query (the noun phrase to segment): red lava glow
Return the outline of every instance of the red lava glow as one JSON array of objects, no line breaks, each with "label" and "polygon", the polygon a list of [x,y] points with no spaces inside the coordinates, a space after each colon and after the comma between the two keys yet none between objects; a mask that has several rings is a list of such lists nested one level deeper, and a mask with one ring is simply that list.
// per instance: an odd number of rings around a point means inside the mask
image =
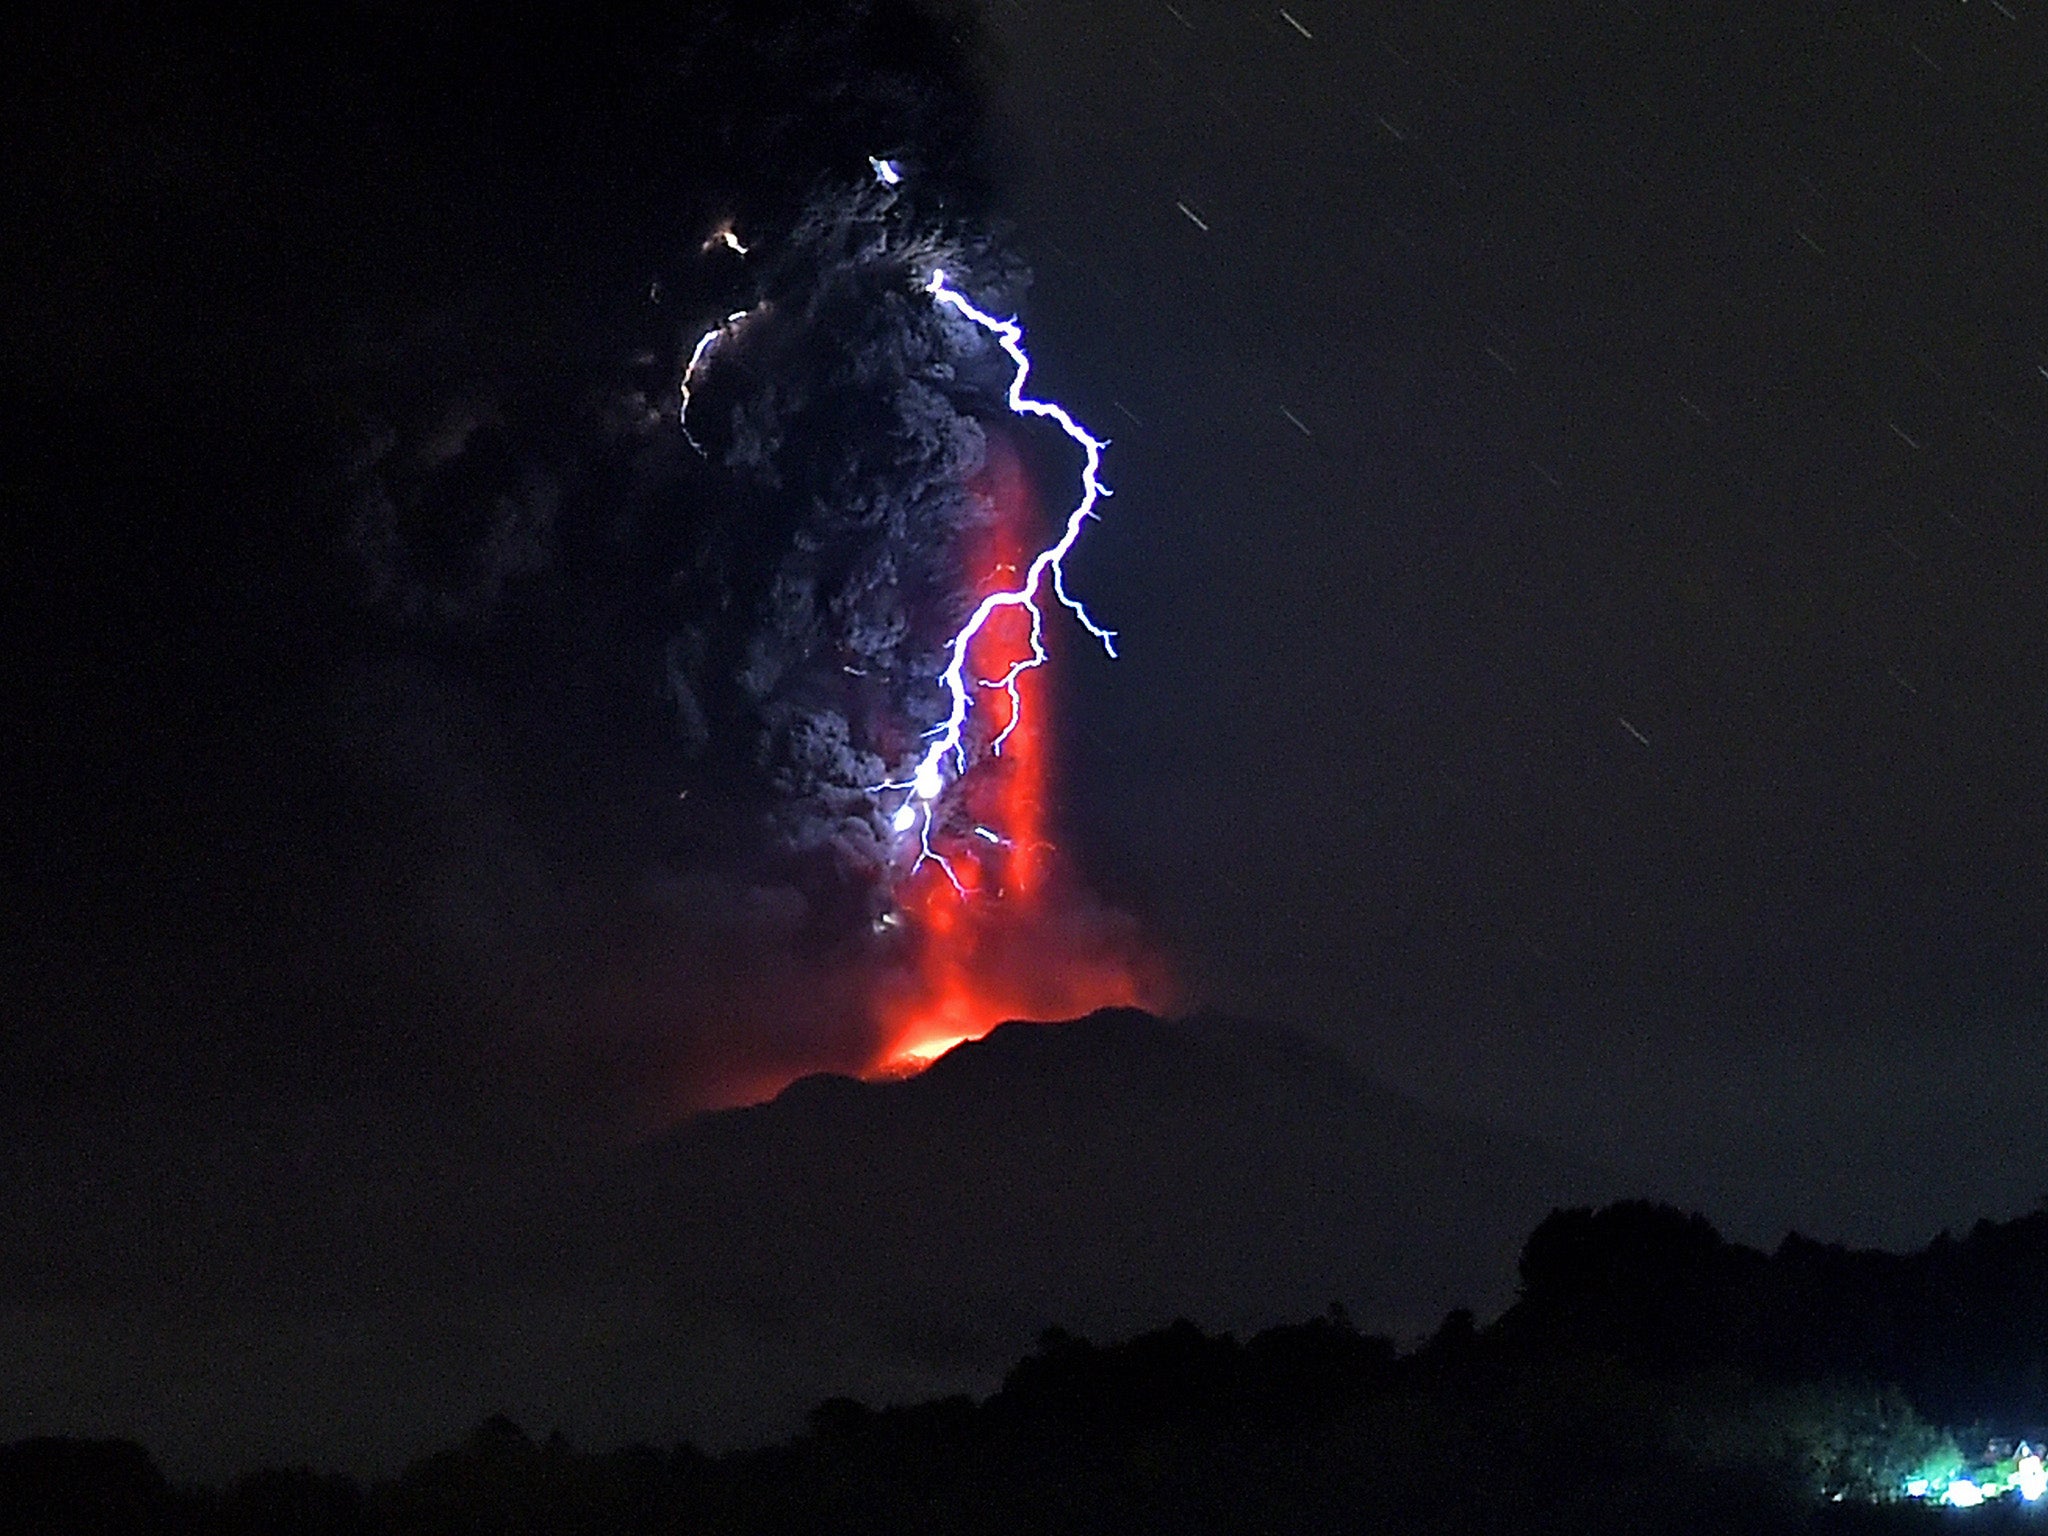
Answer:
[{"label": "red lava glow", "polygon": [[[1011,1019],[1068,1020],[1104,1006],[1164,1007],[1170,998],[1165,969],[1140,943],[1133,924],[1063,878],[1048,831],[1049,667],[1039,667],[1018,679],[1022,716],[996,757],[985,749],[1010,723],[1010,701],[1000,689],[982,690],[970,726],[971,770],[953,786],[943,826],[932,839],[953,873],[929,861],[904,883],[897,902],[906,928],[904,962],[885,977],[875,1001],[880,1046],[867,1075],[900,1076],[915,1073],[958,1044],[979,1038]],[[1029,557],[1025,534],[1039,525],[1033,498],[1016,453],[998,439],[991,443],[991,465],[976,488],[990,498],[996,514],[977,566],[987,573],[982,592],[1012,585]],[[979,635],[970,654],[971,676],[991,679],[1030,654],[1028,613],[1006,608]],[[1048,633],[1066,616],[1046,593]]]}]

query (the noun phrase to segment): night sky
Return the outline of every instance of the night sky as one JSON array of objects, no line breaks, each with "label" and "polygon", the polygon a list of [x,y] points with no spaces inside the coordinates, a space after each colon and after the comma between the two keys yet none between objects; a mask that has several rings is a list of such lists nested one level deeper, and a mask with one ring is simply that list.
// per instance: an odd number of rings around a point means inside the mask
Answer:
[{"label": "night sky", "polygon": [[2044,73],[2039,13],[1976,3],[1922,6],[1291,8],[1200,7],[994,8],[1009,54],[1001,121],[1032,126],[1009,202],[1039,256],[1038,312],[1062,378],[1111,401],[1125,498],[1091,550],[1131,638],[1126,664],[1089,673],[1072,810],[1103,880],[1142,909],[1209,994],[1253,1013],[1306,1021],[1421,1097],[1488,1112],[1699,1188],[1766,1239],[1786,1221],[1895,1242],[2040,1196],[2044,1116],[2027,1079],[2041,1048],[2043,536],[2038,509],[2048,378],[2041,298]]},{"label": "night sky", "polygon": [[[451,1275],[531,1297],[540,1210],[702,1110],[862,1061],[868,912],[767,746],[773,707],[733,692],[777,499],[856,435],[796,412],[734,480],[654,422],[693,334],[771,285],[798,361],[841,333],[787,319],[826,263],[799,260],[805,209],[865,207],[870,153],[902,156],[912,206],[1029,325],[1040,386],[1108,438],[1111,501],[1071,568],[1122,656],[1055,635],[1060,840],[1086,927],[1139,934],[1176,976],[1181,1005],[1297,1029],[1431,1114],[1487,1123],[1497,1167],[1565,1154],[1627,1189],[1698,1205],[1737,1236],[1912,1244],[2048,1192],[2044,990],[2048,617],[2048,13],[2037,3],[1350,6],[1006,1],[934,11],[874,4],[678,5],[530,22],[365,5],[227,30],[90,4],[0,22],[0,169],[16,212],[0,235],[1,675],[0,1331],[61,1424],[0,1419],[0,1436],[47,1427],[208,1434],[128,1384],[123,1351],[184,1359],[269,1317],[413,1316],[446,1333],[484,1326],[435,1298]],[[225,1409],[232,1453],[388,1457],[395,1446],[256,1423]],[[815,1167],[748,1134],[723,1146],[756,1209]],[[407,1409],[422,1441],[460,1429],[471,1401],[455,1388]],[[777,376],[760,372],[727,418],[761,425]],[[761,248],[745,260],[702,245],[726,219]],[[369,1401],[397,1368],[367,1353],[353,1390]]]}]

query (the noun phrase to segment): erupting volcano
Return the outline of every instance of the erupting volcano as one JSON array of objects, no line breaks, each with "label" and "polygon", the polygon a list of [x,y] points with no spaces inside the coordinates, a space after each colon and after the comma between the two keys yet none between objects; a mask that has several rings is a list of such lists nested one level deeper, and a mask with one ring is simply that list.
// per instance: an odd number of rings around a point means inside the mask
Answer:
[{"label": "erupting volcano", "polygon": [[[968,765],[917,835],[918,853],[899,891],[895,920],[903,930],[905,964],[885,977],[874,1003],[880,1045],[869,1075],[906,1075],[1010,1019],[1071,1019],[1105,1006],[1161,1007],[1169,991],[1163,966],[1145,952],[1129,919],[1103,908],[1064,877],[1048,825],[1051,694],[1047,651],[1034,638],[1035,612],[1021,603],[996,609],[968,643],[966,674],[978,695],[962,736],[962,758]],[[1043,520],[1020,456],[1001,435],[991,434],[989,462],[974,487],[993,517],[973,567],[984,574],[975,596],[1016,590]]]},{"label": "erupting volcano", "polygon": [[697,460],[735,492],[682,564],[698,616],[668,647],[669,689],[700,752],[725,728],[750,745],[744,774],[770,791],[782,851],[838,948],[833,980],[779,1011],[784,1018],[815,1012],[838,1040],[803,1065],[898,1076],[1010,1019],[1069,1020],[1106,1006],[1162,1006],[1168,987],[1127,918],[1095,901],[1053,846],[1050,663],[1076,637],[1116,656],[1115,638],[1071,589],[1066,563],[1110,492],[1099,477],[1106,444],[1057,403],[1028,393],[1032,367],[1020,321],[981,306],[1013,297],[1020,275],[981,239],[920,216],[912,185],[893,162],[876,161],[871,185],[820,195],[752,289],[732,293],[684,353],[674,416]]}]

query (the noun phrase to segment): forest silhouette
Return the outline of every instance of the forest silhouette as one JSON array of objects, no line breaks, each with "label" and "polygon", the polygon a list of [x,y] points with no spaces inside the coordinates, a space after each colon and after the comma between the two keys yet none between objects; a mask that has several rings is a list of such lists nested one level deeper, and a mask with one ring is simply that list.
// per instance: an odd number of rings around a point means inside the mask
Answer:
[{"label": "forest silhouette", "polygon": [[[60,1536],[376,1533],[387,1536],[720,1532],[1730,1531],[1889,1528],[1960,1516],[1899,1498],[1917,1466],[2008,1445],[2048,1423],[2048,1345],[2030,1324],[2048,1281],[2048,1209],[1940,1239],[1909,1255],[1855,1251],[1790,1236],[1771,1254],[1727,1241],[1701,1216],[1641,1201],[1552,1212],[1525,1243],[1517,1301],[1487,1326],[1455,1310],[1428,1340],[1407,1351],[1355,1327],[1341,1308],[1241,1340],[1181,1322],[1107,1346],[1053,1328],[984,1401],[962,1397],[877,1409],[843,1398],[818,1404],[803,1431],[781,1444],[711,1456],[689,1445],[586,1451],[493,1417],[458,1444],[374,1485],[298,1467],[260,1469],[219,1487],[173,1485],[136,1443],[43,1438],[0,1447],[0,1532]],[[2016,1496],[1966,1517],[1990,1525],[2032,1515]]]}]

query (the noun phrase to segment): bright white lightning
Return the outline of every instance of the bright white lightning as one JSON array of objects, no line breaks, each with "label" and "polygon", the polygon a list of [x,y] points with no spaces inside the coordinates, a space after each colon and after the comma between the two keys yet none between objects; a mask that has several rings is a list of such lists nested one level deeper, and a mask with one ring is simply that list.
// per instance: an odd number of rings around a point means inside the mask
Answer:
[{"label": "bright white lightning", "polygon": [[691,447],[704,457],[706,451],[691,433],[687,424],[687,417],[692,398],[692,381],[717,345],[738,325],[748,317],[750,310],[734,311],[720,324],[707,329],[695,343],[679,384],[679,410],[678,423]]},{"label": "bright white lightning", "polygon": [[870,156],[869,162],[876,180],[883,185],[894,186],[900,184],[904,179],[900,166],[892,159]]},{"label": "bright white lightning", "polygon": [[1080,499],[1067,516],[1060,538],[1037,555],[1014,587],[986,595],[949,644],[948,662],[939,679],[950,701],[947,716],[928,733],[926,752],[908,782],[881,787],[908,789],[911,794],[890,821],[899,833],[918,825],[922,850],[918,862],[935,859],[951,878],[953,870],[930,846],[931,804],[944,789],[944,764],[951,757],[957,773],[966,769],[965,729],[974,696],[967,675],[970,648],[992,618],[1004,609],[1021,608],[1029,613],[1031,654],[994,679],[976,679],[980,687],[1004,689],[1011,704],[1008,720],[990,745],[997,755],[1020,721],[1022,706],[1017,679],[1046,662],[1039,591],[1048,581],[1057,599],[1115,657],[1115,633],[1096,623],[1083,605],[1066,591],[1064,562],[1101,498],[1111,494],[1099,477],[1101,454],[1109,443],[1092,435],[1058,404],[1029,398],[1023,393],[1032,364],[1023,346],[1024,331],[1016,318],[1000,319],[980,309],[947,282],[943,271],[934,269],[923,291],[993,336],[1015,367],[1006,398],[1012,413],[1052,420],[1084,453]]}]

